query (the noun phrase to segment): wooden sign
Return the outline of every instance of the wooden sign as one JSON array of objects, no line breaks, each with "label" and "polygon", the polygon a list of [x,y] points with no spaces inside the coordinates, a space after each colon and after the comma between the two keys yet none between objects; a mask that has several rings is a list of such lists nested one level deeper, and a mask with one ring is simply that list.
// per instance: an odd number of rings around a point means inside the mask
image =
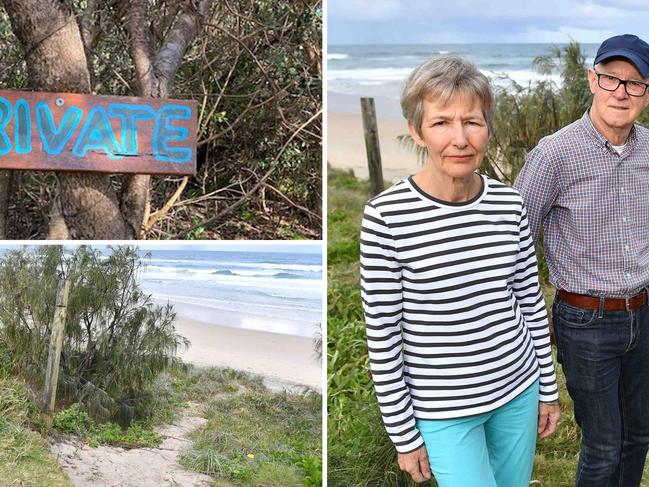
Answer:
[{"label": "wooden sign", "polygon": [[101,96],[64,93],[0,91],[0,168],[27,170],[86,171],[109,173],[126,173],[183,175],[194,174],[196,169],[196,153],[197,105],[196,101],[129,97]]}]

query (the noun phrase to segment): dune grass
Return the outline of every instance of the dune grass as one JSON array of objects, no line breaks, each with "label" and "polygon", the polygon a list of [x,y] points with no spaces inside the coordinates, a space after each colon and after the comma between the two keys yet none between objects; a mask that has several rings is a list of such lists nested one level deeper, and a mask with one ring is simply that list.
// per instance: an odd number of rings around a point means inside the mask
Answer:
[{"label": "dune grass", "polygon": [[16,380],[6,379],[0,381],[0,487],[70,487],[71,485],[67,477],[49,450],[47,442],[41,435],[31,428],[41,428],[39,411],[31,400],[25,385]]},{"label": "dune grass", "polygon": [[[268,391],[261,377],[226,368],[200,368],[184,365],[170,369],[159,376],[149,393],[152,401],[148,408],[155,412],[144,424],[136,423],[125,431],[115,424],[97,424],[75,404],[63,409],[55,415],[54,428],[60,432],[73,433],[91,444],[108,443],[128,448],[155,447],[161,439],[153,429],[154,425],[172,423],[190,403],[209,422],[191,435],[192,445],[182,456],[181,463],[190,470],[199,471],[213,477],[215,487],[255,486],[278,487],[300,486],[317,487],[322,486],[321,410],[322,400],[321,395],[307,390],[302,394]],[[0,487],[71,487],[69,480],[50,452],[46,437],[48,433],[42,422],[39,409],[25,384],[15,379],[0,379]]]},{"label": "dune grass", "polygon": [[[238,372],[224,372],[220,369],[208,369],[196,375],[185,384],[185,392],[189,398],[206,399],[206,424],[191,435],[194,445],[180,458],[184,467],[213,476],[217,485],[262,486],[270,487],[297,486],[318,487],[322,485],[321,414],[322,400],[320,394],[308,391],[303,394],[269,391],[259,378]],[[222,383],[220,390],[214,390],[213,385],[219,381],[210,380],[211,390],[207,390],[200,384],[204,382],[200,375],[222,375],[237,374],[238,380],[228,380]]]}]

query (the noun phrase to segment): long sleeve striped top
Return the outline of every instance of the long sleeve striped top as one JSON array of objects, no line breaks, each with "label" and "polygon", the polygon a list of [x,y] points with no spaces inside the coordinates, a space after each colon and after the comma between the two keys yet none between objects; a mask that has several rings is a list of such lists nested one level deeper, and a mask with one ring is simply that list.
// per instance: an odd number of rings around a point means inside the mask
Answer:
[{"label": "long sleeve striped top", "polygon": [[365,208],[361,234],[361,293],[364,307],[371,373],[385,427],[398,452],[405,453],[415,450],[423,444],[414,419],[440,419],[462,417],[491,411],[513,399],[540,377],[540,401],[549,402],[558,399],[555,371],[552,360],[546,311],[538,280],[537,264],[525,209],[520,196],[515,190],[483,175],[483,189],[474,199],[461,203],[452,203],[436,200],[421,190],[411,178],[401,181],[368,202]]}]

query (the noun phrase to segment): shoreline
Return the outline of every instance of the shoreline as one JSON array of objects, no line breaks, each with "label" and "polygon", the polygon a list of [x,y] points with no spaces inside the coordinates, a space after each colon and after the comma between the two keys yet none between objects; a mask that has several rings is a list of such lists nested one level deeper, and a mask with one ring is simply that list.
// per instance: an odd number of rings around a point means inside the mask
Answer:
[{"label": "shoreline", "polygon": [[175,325],[177,333],[188,339],[191,343],[187,349],[178,352],[178,356],[184,361],[200,367],[227,367],[264,376],[270,389],[297,389],[302,385],[322,393],[321,372],[321,362],[317,360],[313,347],[313,340],[307,337],[225,326],[214,323],[208,323],[178,315]]}]

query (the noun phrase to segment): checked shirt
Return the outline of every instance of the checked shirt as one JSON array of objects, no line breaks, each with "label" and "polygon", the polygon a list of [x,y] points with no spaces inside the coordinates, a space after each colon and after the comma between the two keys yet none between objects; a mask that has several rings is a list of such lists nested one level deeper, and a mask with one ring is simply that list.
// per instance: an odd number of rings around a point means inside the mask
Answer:
[{"label": "checked shirt", "polygon": [[537,243],[542,229],[544,249],[552,284],[558,288],[580,294],[625,297],[634,295],[649,284],[649,130],[637,124],[632,129],[622,152],[618,154],[607,140],[597,131],[586,112],[583,117],[552,135],[545,138],[528,154],[525,165],[513,186],[521,193],[527,207],[532,236]]}]

